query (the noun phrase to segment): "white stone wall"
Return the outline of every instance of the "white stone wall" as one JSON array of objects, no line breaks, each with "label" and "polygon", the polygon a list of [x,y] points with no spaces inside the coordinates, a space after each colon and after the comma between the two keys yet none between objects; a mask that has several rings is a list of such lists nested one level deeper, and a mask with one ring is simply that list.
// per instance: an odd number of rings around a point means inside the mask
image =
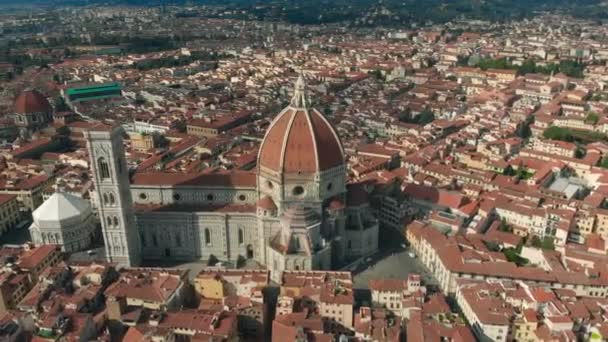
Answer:
[{"label": "white stone wall", "polygon": [[[188,260],[197,259],[208,260],[212,254],[218,259],[236,261],[239,256],[247,257],[247,249],[249,245],[256,253],[258,247],[256,242],[257,234],[257,221],[254,213],[183,212],[176,212],[159,211],[155,212],[141,212],[136,215],[144,259],[164,259],[168,258]],[[239,230],[243,232],[239,237]]]},{"label": "white stone wall", "polygon": [[[268,194],[274,201],[278,207],[280,215],[292,203],[308,203],[310,206],[317,207],[323,202],[330,198],[343,195],[346,191],[346,170],[344,166],[339,166],[332,169],[313,175],[307,175],[289,174],[281,175],[271,170],[262,168],[258,177],[258,188],[260,198]],[[297,191],[299,187],[304,191]]]},{"label": "white stone wall", "polygon": [[91,244],[95,231],[97,220],[90,211],[88,216],[84,216],[80,219],[72,220],[66,224],[62,224],[58,222],[51,222],[47,221],[43,222],[33,222],[29,229],[32,241],[35,245],[48,244],[56,244],[61,245],[62,250],[69,253],[80,251],[86,249]]},{"label": "white stone wall", "polygon": [[[141,256],[139,237],[135,223],[133,209],[133,202],[131,196],[128,171],[123,144],[122,129],[116,128],[110,131],[85,131],[85,137],[87,141],[88,150],[92,163],[93,178],[99,201],[98,213],[102,224],[102,230],[105,243],[106,258],[111,262],[115,262],[122,266],[130,266],[139,265]],[[113,201],[104,201],[104,194],[110,199],[110,195],[114,196]]]},{"label": "white stone wall", "polygon": [[172,204],[191,205],[195,206],[235,204],[239,205],[244,204],[254,205],[257,200],[257,193],[255,188],[203,187],[191,187],[153,186],[147,186],[133,185],[131,188],[132,197],[135,203],[142,204],[163,204],[167,205]]}]

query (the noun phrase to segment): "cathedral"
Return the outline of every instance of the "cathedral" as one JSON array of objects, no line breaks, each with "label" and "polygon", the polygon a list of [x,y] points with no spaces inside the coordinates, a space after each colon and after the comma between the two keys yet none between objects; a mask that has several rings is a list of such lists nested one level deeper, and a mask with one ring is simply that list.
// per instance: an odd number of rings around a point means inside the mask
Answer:
[{"label": "cathedral", "polygon": [[301,75],[296,83],[292,100],[273,120],[261,144],[255,172],[237,171],[195,174],[154,171],[130,174],[127,166],[120,127],[99,126],[86,132],[98,203],[98,214],[102,224],[107,260],[126,266],[139,265],[142,261],[167,260],[207,260],[211,258],[234,262],[240,259],[252,259],[271,270],[274,280],[279,279],[283,270],[326,270],[342,266],[349,261],[376,252],[378,244],[378,224],[361,189],[351,189],[347,184],[347,173],[344,150],[335,129],[321,113],[310,106],[304,80]]}]

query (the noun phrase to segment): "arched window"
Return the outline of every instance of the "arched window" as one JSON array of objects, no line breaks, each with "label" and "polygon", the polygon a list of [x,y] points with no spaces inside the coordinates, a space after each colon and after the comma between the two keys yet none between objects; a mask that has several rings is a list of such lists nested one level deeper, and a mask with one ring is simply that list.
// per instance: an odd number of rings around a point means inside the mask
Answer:
[{"label": "arched window", "polygon": [[211,243],[211,234],[209,229],[207,228],[205,228],[205,243],[208,245],[212,244]]},{"label": "arched window", "polygon": [[111,192],[109,195],[109,201],[111,205],[114,205],[115,203],[115,197]]},{"label": "arched window", "polygon": [[118,174],[122,174],[122,159],[120,158],[118,158],[116,162],[117,164],[117,166]]},{"label": "arched window", "polygon": [[140,237],[141,245],[142,247],[146,247],[146,243],[145,234],[142,232],[140,232]]},{"label": "arched window", "polygon": [[153,240],[153,244],[156,248],[158,245],[158,240],[155,232],[152,236]]},{"label": "arched window", "polygon": [[119,226],[119,222],[117,217],[115,215],[113,219],[114,226],[118,227]]},{"label": "arched window", "polygon": [[110,216],[109,215],[106,219],[107,223],[107,226],[110,227],[112,226],[112,221]]},{"label": "arched window", "polygon": [[103,196],[103,202],[104,204],[108,204],[109,201],[108,198],[107,194],[104,193]]},{"label": "arched window", "polygon": [[244,242],[244,232],[242,228],[239,228],[238,233],[238,241],[239,245],[242,245]]},{"label": "arched window", "polygon": [[99,173],[102,179],[106,179],[111,177],[110,176],[109,167],[107,162],[104,157],[101,157],[98,159],[98,163]]},{"label": "arched window", "polygon": [[294,238],[293,243],[294,241],[294,247],[297,249],[295,250],[300,250],[300,240],[298,238]]},{"label": "arched window", "polygon": [[175,236],[176,244],[177,247],[181,247],[182,243],[181,242],[181,235],[178,231]]}]

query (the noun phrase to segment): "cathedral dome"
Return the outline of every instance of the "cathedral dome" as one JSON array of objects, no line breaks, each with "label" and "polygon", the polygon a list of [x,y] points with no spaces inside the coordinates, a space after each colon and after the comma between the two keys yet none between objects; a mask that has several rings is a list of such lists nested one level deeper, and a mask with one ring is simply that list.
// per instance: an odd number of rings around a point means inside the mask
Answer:
[{"label": "cathedral dome", "polygon": [[258,160],[258,166],[275,172],[286,173],[311,174],[328,170],[344,164],[344,155],[342,145],[336,131],[325,117],[318,111],[308,107],[308,101],[305,91],[305,83],[301,75],[296,84],[293,98],[290,105],[277,115],[267,132],[261,145]]},{"label": "cathedral dome", "polygon": [[15,101],[14,106],[14,112],[19,114],[40,113],[46,113],[50,111],[51,107],[47,99],[39,92],[35,90],[26,90],[19,95]]}]

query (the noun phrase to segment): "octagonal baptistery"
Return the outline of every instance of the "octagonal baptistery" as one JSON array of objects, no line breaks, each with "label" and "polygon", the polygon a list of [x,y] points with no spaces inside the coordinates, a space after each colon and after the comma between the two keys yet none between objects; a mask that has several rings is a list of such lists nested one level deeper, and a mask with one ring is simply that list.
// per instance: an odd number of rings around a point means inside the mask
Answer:
[{"label": "octagonal baptistery", "polygon": [[79,197],[66,193],[56,192],[32,213],[33,222],[29,229],[32,240],[36,245],[47,244],[56,244],[61,246],[64,251],[69,252],[74,252],[85,249],[93,242],[97,221],[89,202]]},{"label": "octagonal baptistery", "polygon": [[[258,157],[258,189],[261,197],[268,195],[278,204],[286,202],[312,202],[319,203],[336,196],[341,196],[345,193],[346,171],[343,148],[336,131],[327,119],[318,111],[309,107],[304,80],[301,75],[296,84],[293,97],[289,106],[282,110],[272,122],[262,142]],[[282,204],[278,209],[282,211]]]}]

